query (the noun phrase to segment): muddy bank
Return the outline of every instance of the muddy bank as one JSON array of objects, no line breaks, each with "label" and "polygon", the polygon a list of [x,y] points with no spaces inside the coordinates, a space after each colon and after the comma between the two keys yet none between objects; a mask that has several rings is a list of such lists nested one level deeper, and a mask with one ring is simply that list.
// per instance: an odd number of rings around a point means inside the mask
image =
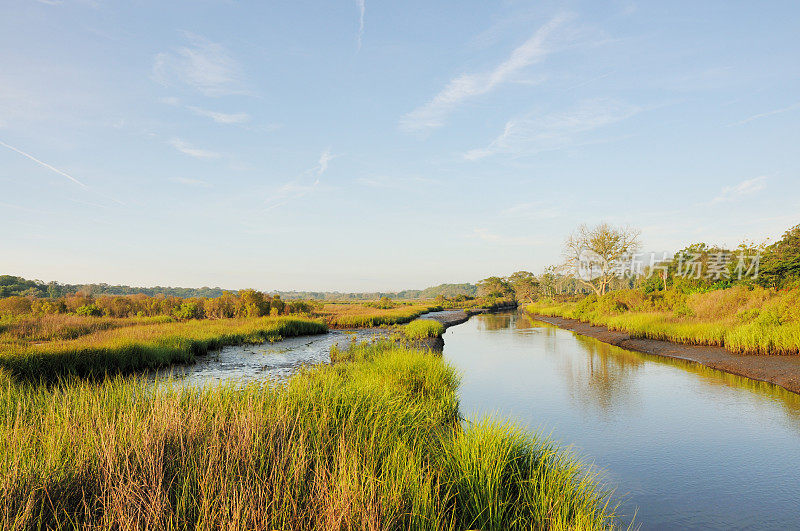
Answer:
[{"label": "muddy bank", "polygon": [[[442,310],[444,311],[431,312],[422,315],[419,319],[427,319],[434,320],[440,323],[444,326],[445,330],[450,327],[466,322],[469,318],[470,314],[462,310]],[[440,352],[444,349],[444,340],[442,336],[437,337],[421,339],[412,341],[411,345],[418,348],[428,348]]]},{"label": "muddy bank", "polygon": [[686,345],[659,340],[635,338],[624,332],[614,331],[602,326],[595,326],[577,320],[531,314],[532,318],[623,348],[648,354],[662,356],[699,363],[710,368],[753,379],[768,382],[782,387],[800,395],[800,356],[774,356],[734,354],[720,347]]},{"label": "muddy bank", "polygon": [[421,316],[421,318],[435,320],[442,324],[445,329],[466,322],[471,315],[462,310],[454,310],[450,311],[432,312],[428,314]]}]

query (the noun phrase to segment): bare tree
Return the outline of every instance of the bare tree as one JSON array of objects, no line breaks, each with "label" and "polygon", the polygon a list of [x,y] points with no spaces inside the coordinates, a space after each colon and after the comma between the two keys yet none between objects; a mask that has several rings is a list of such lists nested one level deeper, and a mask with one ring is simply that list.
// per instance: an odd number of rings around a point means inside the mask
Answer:
[{"label": "bare tree", "polygon": [[604,222],[591,228],[584,224],[579,226],[575,232],[566,240],[564,247],[565,266],[576,279],[584,285],[589,287],[599,296],[605,294],[609,285],[615,277],[625,270],[626,263],[639,248],[639,239],[640,231],[629,227],[616,227]]}]

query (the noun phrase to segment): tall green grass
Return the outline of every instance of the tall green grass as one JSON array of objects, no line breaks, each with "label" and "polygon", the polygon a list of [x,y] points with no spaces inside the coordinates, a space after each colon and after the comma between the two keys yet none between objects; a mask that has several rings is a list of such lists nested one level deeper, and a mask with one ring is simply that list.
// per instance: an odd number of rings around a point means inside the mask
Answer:
[{"label": "tall green grass", "polygon": [[431,319],[417,319],[403,326],[402,331],[406,338],[414,340],[441,337],[445,330],[444,326],[438,321]]},{"label": "tall green grass", "polygon": [[528,436],[502,423],[487,421],[462,427],[458,413],[457,373],[439,357],[386,342],[356,346],[340,353],[339,363],[304,371],[283,387],[215,387],[202,390],[153,388],[136,379],[117,377],[93,384],[81,379],[49,387],[17,383],[10,378],[0,379],[0,526],[7,529],[86,527],[101,528],[354,529],[600,529],[613,524],[607,493],[575,458],[542,439]]},{"label": "tall green grass", "polygon": [[542,300],[527,306],[526,310],[532,314],[556,316],[576,319],[628,333],[635,337],[672,341],[686,344],[719,346],[740,354],[788,355],[800,354],[800,290],[779,292],[758,288],[750,290],[742,286],[705,293],[698,293],[687,296],[672,292],[660,293],[648,296],[637,290],[625,290],[610,293],[599,299],[592,295],[579,301],[565,302]]},{"label": "tall green grass", "polygon": [[191,361],[194,357],[226,345],[272,341],[292,336],[323,333],[328,329],[323,322],[287,317],[253,318],[175,322],[161,322],[102,330],[70,340],[60,340],[37,344],[11,344],[0,346],[0,366],[19,379],[52,381],[67,375],[96,378],[115,373],[125,373],[164,366],[174,363]]}]

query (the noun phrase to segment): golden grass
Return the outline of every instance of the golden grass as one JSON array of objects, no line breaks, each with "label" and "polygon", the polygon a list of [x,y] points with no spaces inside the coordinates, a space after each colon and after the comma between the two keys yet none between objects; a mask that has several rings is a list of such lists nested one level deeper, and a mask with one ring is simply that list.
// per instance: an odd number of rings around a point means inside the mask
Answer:
[{"label": "golden grass", "polygon": [[673,293],[658,293],[649,298],[637,290],[614,291],[600,299],[590,296],[578,302],[557,302],[550,300],[541,300],[527,306],[527,311],[534,314],[559,316],[577,319],[628,333],[635,337],[667,340],[687,344],[721,346],[732,352],[744,354],[787,355],[800,354],[800,290],[778,292],[761,288],[750,289],[740,286],[727,289],[681,296]]},{"label": "golden grass", "polygon": [[372,327],[408,323],[426,312],[440,310],[440,306],[426,303],[405,305],[399,305],[393,308],[378,308],[365,304],[357,304],[330,303],[314,313],[326,321],[331,328],[351,328]]}]

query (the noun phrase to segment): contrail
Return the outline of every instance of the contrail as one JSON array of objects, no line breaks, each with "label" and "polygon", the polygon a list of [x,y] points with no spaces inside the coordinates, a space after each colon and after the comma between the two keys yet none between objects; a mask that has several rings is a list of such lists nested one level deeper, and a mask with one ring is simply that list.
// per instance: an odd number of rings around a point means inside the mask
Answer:
[{"label": "contrail", "polygon": [[365,6],[365,0],[356,0],[357,6],[359,10],[359,20],[358,43],[358,50],[360,50],[362,45],[362,39],[364,31]]},{"label": "contrail", "polygon": [[12,150],[35,162],[44,167],[65,177],[84,188],[88,189],[87,185],[86,185],[77,179],[66,173],[36,158],[31,155],[20,150],[0,140],[0,145]]}]

